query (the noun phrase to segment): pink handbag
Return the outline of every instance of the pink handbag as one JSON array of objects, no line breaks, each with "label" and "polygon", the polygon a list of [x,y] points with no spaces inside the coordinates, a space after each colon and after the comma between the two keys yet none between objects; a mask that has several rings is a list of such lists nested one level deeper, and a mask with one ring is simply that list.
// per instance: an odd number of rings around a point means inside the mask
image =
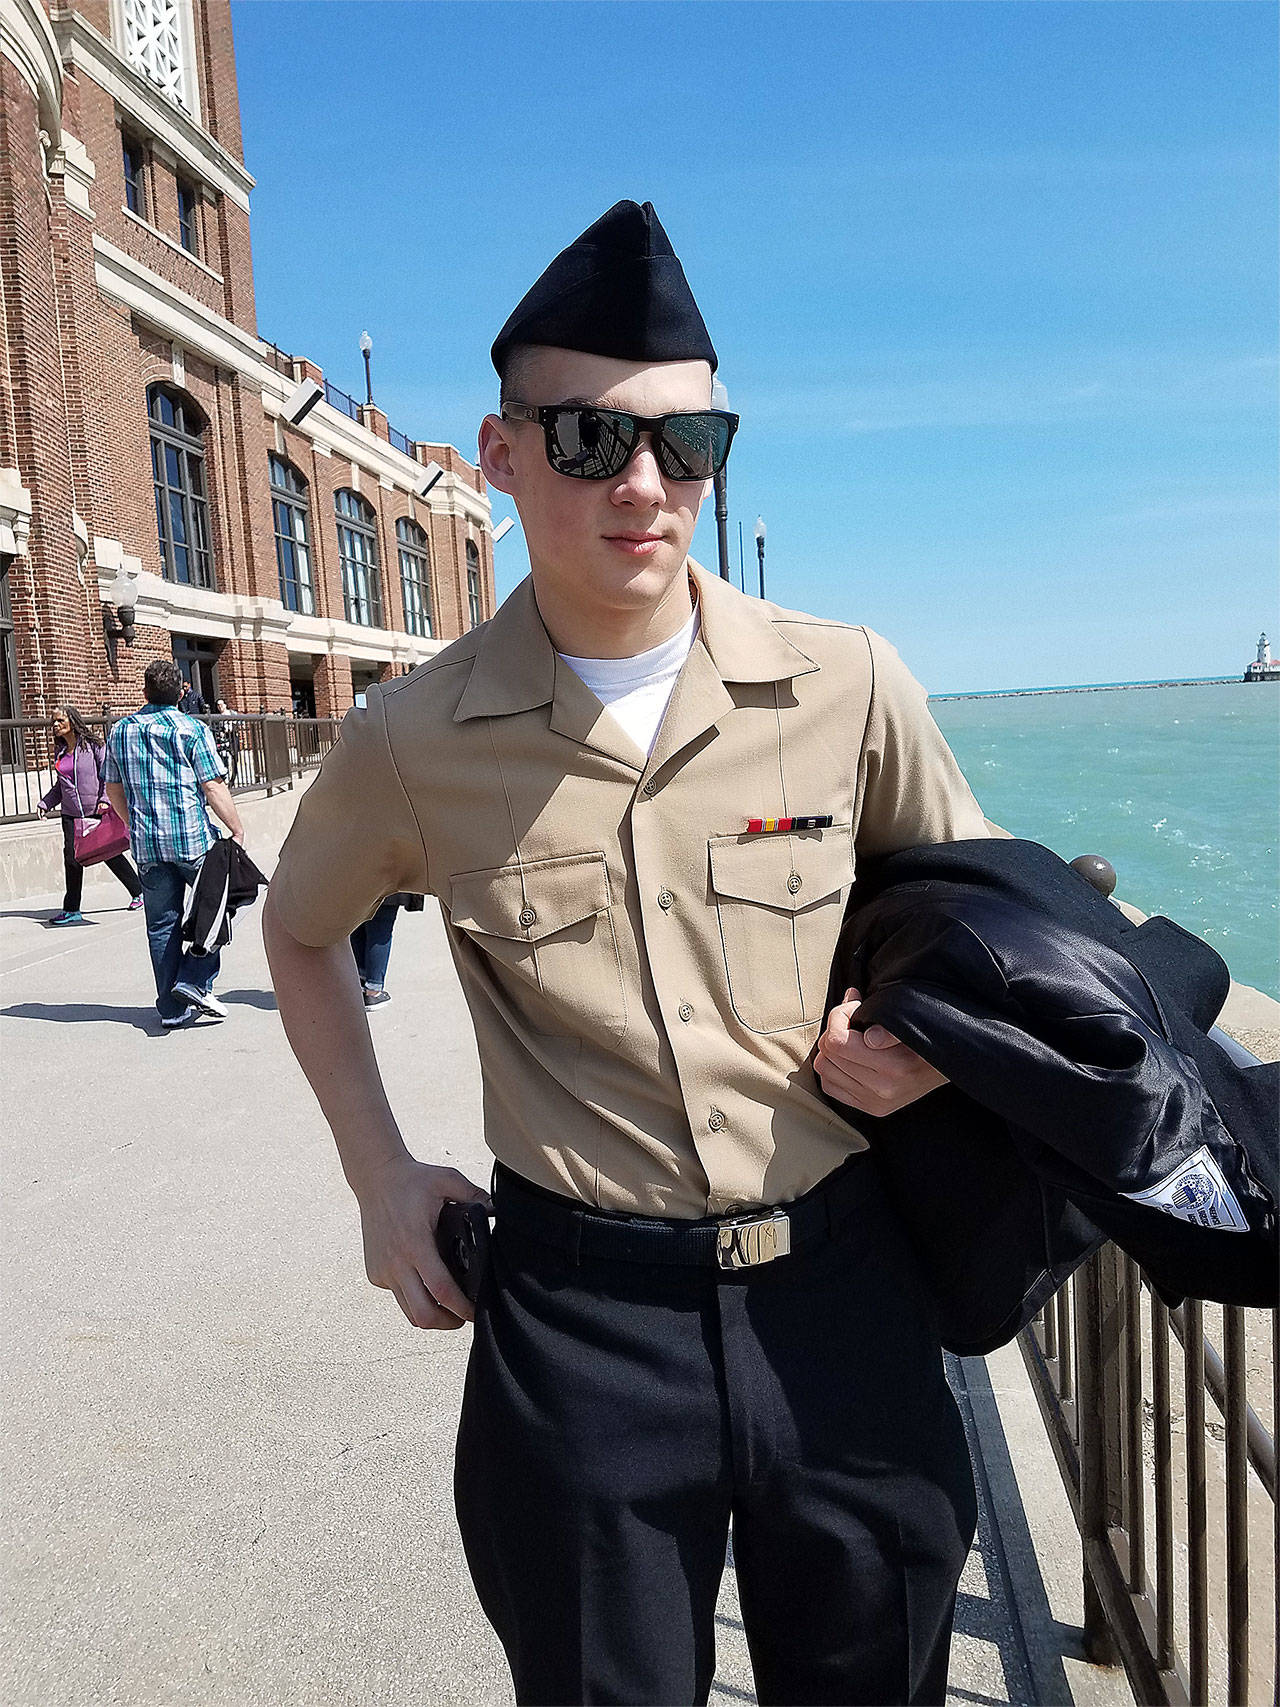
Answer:
[{"label": "pink handbag", "polygon": [[126,826],[109,804],[104,804],[103,814],[97,819],[80,817],[74,820],[74,856],[78,864],[85,866],[109,860],[129,848],[129,834]]}]

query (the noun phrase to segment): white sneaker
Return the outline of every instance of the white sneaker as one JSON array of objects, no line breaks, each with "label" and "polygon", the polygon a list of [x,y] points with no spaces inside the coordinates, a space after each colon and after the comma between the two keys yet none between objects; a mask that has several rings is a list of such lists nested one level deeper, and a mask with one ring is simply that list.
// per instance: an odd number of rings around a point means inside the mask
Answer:
[{"label": "white sneaker", "polygon": [[180,982],[173,986],[173,994],[187,1001],[199,1014],[219,1020],[225,1020],[228,1016],[228,1009],[211,994],[200,990],[188,983]]},{"label": "white sneaker", "polygon": [[183,1026],[193,1017],[195,1010],[190,1006],[185,1009],[183,1013],[177,1016],[162,1018],[162,1026],[167,1029],[175,1029]]}]

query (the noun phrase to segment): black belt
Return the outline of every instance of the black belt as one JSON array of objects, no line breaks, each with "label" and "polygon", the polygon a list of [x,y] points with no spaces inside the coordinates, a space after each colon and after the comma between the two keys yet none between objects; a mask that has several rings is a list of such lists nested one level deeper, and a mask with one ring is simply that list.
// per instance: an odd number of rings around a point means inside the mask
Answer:
[{"label": "black belt", "polygon": [[590,1258],[652,1264],[712,1267],[728,1271],[757,1266],[834,1236],[868,1191],[874,1177],[865,1153],[858,1153],[798,1200],[787,1204],[696,1221],[666,1219],[593,1210],[532,1184],[498,1162],[494,1170],[493,1201],[497,1222],[558,1250],[575,1262]]}]

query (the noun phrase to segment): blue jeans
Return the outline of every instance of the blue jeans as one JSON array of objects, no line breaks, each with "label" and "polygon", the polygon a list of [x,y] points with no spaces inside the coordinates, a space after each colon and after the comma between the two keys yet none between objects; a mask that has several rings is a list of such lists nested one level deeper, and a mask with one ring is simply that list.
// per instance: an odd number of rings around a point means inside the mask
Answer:
[{"label": "blue jeans", "polygon": [[398,900],[391,898],[382,903],[371,919],[357,927],[350,939],[362,985],[377,990],[384,988],[391,950],[392,936],[399,904]]},{"label": "blue jeans", "polygon": [[182,921],[187,885],[193,885],[199,872],[199,862],[160,862],[139,868],[148,940],[157,989],[156,1007],[162,1018],[175,1018],[183,1014],[189,1004],[172,993],[175,983],[186,982],[207,994],[219,972],[220,950],[198,956],[183,948]]}]

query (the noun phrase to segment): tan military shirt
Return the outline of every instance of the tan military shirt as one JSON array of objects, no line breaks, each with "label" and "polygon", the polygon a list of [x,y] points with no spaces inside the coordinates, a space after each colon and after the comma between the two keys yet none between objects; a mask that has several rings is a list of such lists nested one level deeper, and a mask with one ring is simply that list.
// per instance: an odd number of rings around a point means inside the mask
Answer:
[{"label": "tan military shirt", "polygon": [[[478,1039],[487,1138],[496,1156],[529,1179],[596,1206],[686,1218],[793,1200],[864,1143],[822,1100],[812,1067],[832,956],[856,859],[913,845],[987,834],[980,809],[926,708],[925,695],[887,643],[872,633],[750,599],[692,565],[702,624],[648,760],[552,647],[527,579],[490,620],[402,679],[369,690],[302,801],[272,886],[283,923],[305,944],[336,943],[396,890],[436,894]],[[830,814],[832,827],[785,834],[748,833],[748,818]],[[424,1111],[431,1129],[448,1128],[447,1107]]]}]

